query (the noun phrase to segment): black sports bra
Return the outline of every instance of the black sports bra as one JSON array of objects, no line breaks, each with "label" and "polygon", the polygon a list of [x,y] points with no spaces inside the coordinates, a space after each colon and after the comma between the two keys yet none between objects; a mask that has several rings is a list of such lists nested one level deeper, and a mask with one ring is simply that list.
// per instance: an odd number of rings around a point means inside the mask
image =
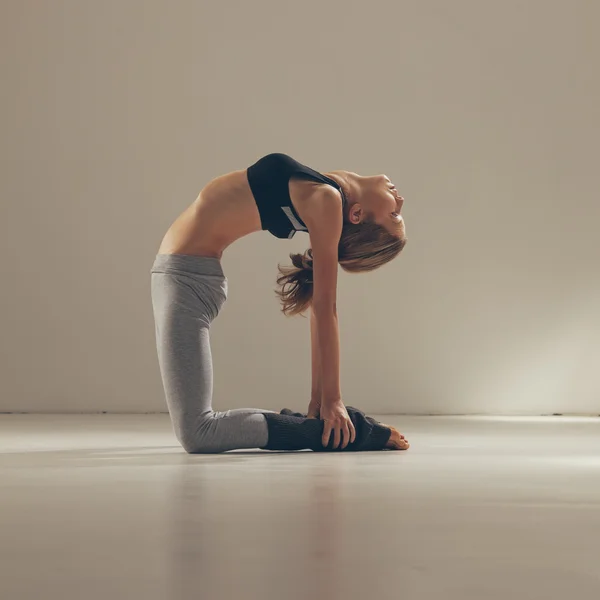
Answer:
[{"label": "black sports bra", "polygon": [[298,162],[289,156],[281,153],[273,153],[262,158],[247,169],[247,177],[259,211],[263,231],[267,230],[277,238],[292,238],[297,231],[309,231],[294,208],[289,193],[289,181],[292,176],[299,176],[333,186],[341,192],[344,201],[344,195],[338,183],[334,180]]}]

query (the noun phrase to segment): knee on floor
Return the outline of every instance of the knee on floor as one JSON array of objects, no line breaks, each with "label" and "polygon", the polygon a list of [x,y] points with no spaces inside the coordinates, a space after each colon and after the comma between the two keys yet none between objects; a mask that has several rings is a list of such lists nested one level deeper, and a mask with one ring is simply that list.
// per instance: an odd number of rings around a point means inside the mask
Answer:
[{"label": "knee on floor", "polygon": [[192,424],[187,423],[179,427],[179,431],[178,438],[184,450],[189,454],[193,454],[216,453],[221,451],[215,443],[214,437],[211,433],[211,424],[214,420],[213,414],[203,415],[203,419]]}]

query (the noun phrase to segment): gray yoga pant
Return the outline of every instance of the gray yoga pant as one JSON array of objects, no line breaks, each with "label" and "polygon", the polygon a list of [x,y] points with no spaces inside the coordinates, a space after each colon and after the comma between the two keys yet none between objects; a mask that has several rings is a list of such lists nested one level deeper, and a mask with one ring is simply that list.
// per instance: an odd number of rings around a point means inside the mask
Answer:
[{"label": "gray yoga pant", "polygon": [[264,414],[272,412],[258,409],[240,409],[217,412],[212,409],[213,370],[209,334],[210,325],[219,313],[227,297],[227,282],[219,259],[175,254],[158,254],[152,268],[151,289],[159,364],[166,400],[174,431],[183,448],[190,453],[214,453],[237,449],[266,447],[268,440],[268,428]]}]

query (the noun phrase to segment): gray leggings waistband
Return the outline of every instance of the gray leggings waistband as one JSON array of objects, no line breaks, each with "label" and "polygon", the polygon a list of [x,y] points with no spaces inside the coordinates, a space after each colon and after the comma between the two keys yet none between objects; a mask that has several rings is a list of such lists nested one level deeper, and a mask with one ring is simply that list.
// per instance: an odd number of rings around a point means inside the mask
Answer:
[{"label": "gray leggings waistband", "polygon": [[212,257],[207,257],[179,254],[158,254],[155,259],[151,272],[156,273],[177,273],[177,272],[225,278],[220,259]]}]

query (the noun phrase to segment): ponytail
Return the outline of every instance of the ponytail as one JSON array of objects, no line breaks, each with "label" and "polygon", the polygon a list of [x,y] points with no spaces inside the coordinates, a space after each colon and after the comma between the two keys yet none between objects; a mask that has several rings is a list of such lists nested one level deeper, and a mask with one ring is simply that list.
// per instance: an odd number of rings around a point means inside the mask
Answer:
[{"label": "ponytail", "polygon": [[282,312],[287,316],[293,316],[305,312],[309,307],[311,303],[313,294],[313,264],[312,249],[308,249],[304,254],[290,254],[293,266],[289,267],[285,267],[279,266],[279,274],[277,281],[279,288],[276,292],[280,299],[282,304]]},{"label": "ponytail", "polygon": [[[372,271],[389,262],[399,254],[406,243],[406,239],[392,234],[384,226],[368,221],[358,224],[344,223],[338,247],[338,258],[341,268],[348,272],[361,272]],[[312,249],[308,249],[304,254],[290,254],[293,266],[289,267],[279,266],[279,275],[277,279],[278,288],[276,292],[281,301],[283,313],[287,316],[291,316],[303,313],[310,307],[313,295],[313,258]]]}]

